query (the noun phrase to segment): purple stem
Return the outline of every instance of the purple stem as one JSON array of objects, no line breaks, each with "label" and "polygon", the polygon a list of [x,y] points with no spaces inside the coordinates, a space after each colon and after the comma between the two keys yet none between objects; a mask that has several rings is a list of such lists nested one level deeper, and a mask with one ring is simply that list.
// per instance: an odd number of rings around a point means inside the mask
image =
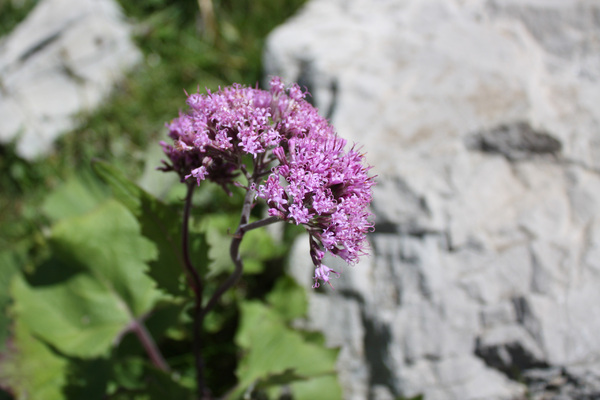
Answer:
[{"label": "purple stem", "polygon": [[197,270],[193,265],[191,261],[189,249],[189,223],[191,206],[193,193],[195,186],[193,183],[189,183],[185,201],[184,208],[182,231],[182,249],[186,274],[195,296],[194,318],[193,325],[193,350],[195,361],[198,400],[211,399],[212,397],[209,390],[204,381],[204,364],[202,354],[202,332],[203,312],[202,305],[203,285]]},{"label": "purple stem", "polygon": [[195,296],[201,300],[202,296],[203,288],[202,282],[198,273],[191,261],[189,249],[189,223],[191,206],[193,193],[195,186],[193,183],[189,183],[184,206],[182,230],[182,248],[184,265],[188,280],[195,294]]},{"label": "purple stem", "polygon": [[235,284],[241,275],[243,270],[243,264],[239,252],[239,247],[246,232],[280,221],[278,217],[269,217],[252,223],[248,223],[250,212],[252,207],[255,190],[248,190],[246,194],[239,225],[233,237],[230,247],[230,255],[235,267],[234,271],[221,285],[215,292],[204,308],[201,315],[202,318],[214,307],[221,296],[225,292]]},{"label": "purple stem", "polygon": [[[237,282],[243,272],[243,264],[239,252],[239,248],[244,235],[248,231],[280,221],[278,217],[269,217],[252,223],[248,223],[253,204],[256,191],[250,188],[260,174],[252,176],[244,169],[243,170],[249,182],[242,209],[239,225],[233,237],[230,248],[230,254],[235,266],[234,272],[223,282],[210,298],[205,307],[202,307],[202,300],[203,286],[200,277],[191,262],[189,251],[189,232],[188,228],[192,196],[194,185],[189,183],[184,208],[182,235],[184,262],[189,281],[195,294],[195,309],[193,329],[194,339],[194,352],[196,367],[197,391],[199,400],[211,400],[212,396],[204,381],[204,366],[202,356],[202,345],[201,330],[205,315],[211,311],[223,294]],[[255,165],[255,170],[261,169]]]},{"label": "purple stem", "polygon": [[130,328],[132,332],[134,332],[140,341],[149,357],[154,365],[159,369],[165,372],[169,372],[170,368],[169,367],[157,346],[154,340],[146,328],[144,324],[136,319],[133,319],[130,324]]}]

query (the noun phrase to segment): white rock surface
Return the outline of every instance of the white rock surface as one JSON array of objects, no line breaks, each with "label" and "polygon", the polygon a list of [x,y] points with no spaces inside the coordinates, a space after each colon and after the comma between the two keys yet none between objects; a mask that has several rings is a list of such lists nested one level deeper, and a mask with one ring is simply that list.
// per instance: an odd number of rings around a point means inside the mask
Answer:
[{"label": "white rock surface", "polygon": [[[307,84],[323,114],[329,114],[340,135],[363,144],[378,180],[373,207],[378,229],[371,237],[374,256],[353,268],[347,268],[333,291],[311,293],[311,325],[326,330],[329,344],[343,346],[339,363],[340,375],[347,399],[383,399],[424,394],[426,400],[514,399],[523,396],[526,388],[509,373],[511,365],[524,370],[553,366],[564,368],[571,377],[598,376],[600,352],[600,115],[600,3],[594,0],[381,0],[311,0],[297,16],[270,34],[265,58],[267,72]],[[300,246],[291,273],[306,283],[312,268]]]},{"label": "white rock surface", "polygon": [[141,54],[130,39],[130,29],[124,21],[118,4],[112,0],[42,0],[18,27],[7,36],[0,39],[0,142],[5,143],[16,139],[18,155],[29,159],[45,154],[51,149],[52,142],[61,134],[77,126],[74,116],[79,113],[92,110],[108,95],[114,83],[123,77],[124,71],[130,68],[140,60]]}]

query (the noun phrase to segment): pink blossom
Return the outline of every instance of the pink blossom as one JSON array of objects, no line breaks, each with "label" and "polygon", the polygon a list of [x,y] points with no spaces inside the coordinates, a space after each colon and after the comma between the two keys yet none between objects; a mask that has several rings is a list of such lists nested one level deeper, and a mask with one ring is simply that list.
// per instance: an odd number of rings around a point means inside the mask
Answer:
[{"label": "pink blossom", "polygon": [[176,171],[183,181],[194,177],[198,184],[205,179],[226,187],[233,185],[235,176],[249,169],[242,165],[244,155],[252,155],[255,181],[249,183],[258,197],[267,202],[269,215],[306,227],[311,243],[311,254],[315,267],[315,288],[319,280],[329,283],[329,273],[339,274],[321,263],[324,250],[352,264],[367,251],[366,234],[373,229],[369,207],[372,197],[371,188],[374,182],[360,149],[353,146],[347,150],[347,142],[335,133],[334,129],[305,98],[306,94],[296,84],[286,89],[280,78],[274,77],[269,91],[235,85],[213,93],[188,95],[189,112],[181,114],[167,125],[174,145],[162,144],[169,161],[163,169]]},{"label": "pink blossom", "polygon": [[333,289],[333,286],[330,281],[329,275],[332,273],[336,274],[339,277],[340,274],[323,264],[319,264],[315,269],[315,274],[313,277],[314,281],[313,288],[319,288],[320,284],[319,280],[323,281],[329,284]]}]

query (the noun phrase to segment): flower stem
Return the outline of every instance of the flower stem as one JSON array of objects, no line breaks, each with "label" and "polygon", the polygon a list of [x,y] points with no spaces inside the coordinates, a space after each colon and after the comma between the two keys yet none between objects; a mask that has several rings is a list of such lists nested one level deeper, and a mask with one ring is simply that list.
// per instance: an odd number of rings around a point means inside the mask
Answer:
[{"label": "flower stem", "polygon": [[194,185],[189,183],[184,208],[182,234],[184,263],[189,282],[195,294],[195,303],[193,329],[194,342],[193,349],[195,360],[197,387],[197,395],[200,400],[211,399],[212,396],[204,381],[204,365],[202,355],[202,329],[204,318],[214,307],[222,295],[236,283],[242,274],[243,264],[239,251],[240,244],[246,232],[280,221],[278,217],[270,217],[248,224],[256,192],[250,184],[246,193],[238,227],[233,237],[230,247],[230,255],[235,267],[234,271],[217,289],[203,308],[202,303],[203,285],[196,268],[192,265],[189,252],[189,231],[188,227],[190,215],[191,202]]},{"label": "flower stem", "polygon": [[189,183],[184,205],[184,209],[182,229],[182,249],[184,265],[188,280],[196,297],[201,299],[203,290],[202,282],[196,268],[193,265],[191,261],[189,249],[189,223],[191,206],[193,193],[195,186],[193,183]]},{"label": "flower stem", "polygon": [[215,292],[202,311],[202,318],[214,307],[221,296],[225,292],[235,284],[241,275],[243,270],[243,263],[239,251],[240,246],[245,233],[251,230],[266,226],[282,220],[276,217],[269,217],[252,223],[248,223],[250,213],[255,191],[248,189],[245,200],[239,225],[233,237],[230,247],[230,255],[235,267],[234,271],[221,285]]},{"label": "flower stem", "polygon": [[251,230],[266,226],[276,222],[282,221],[283,220],[278,217],[273,216],[257,221],[243,225],[242,225],[237,229],[245,233]]},{"label": "flower stem", "polygon": [[243,270],[243,263],[239,254],[239,247],[244,234],[244,230],[240,228],[247,224],[252,206],[255,193],[255,190],[250,189],[246,192],[239,225],[233,237],[230,247],[230,255],[235,267],[234,271],[219,287],[212,296],[204,308],[201,314],[202,318],[214,307],[221,296],[225,292],[235,284],[241,275]]},{"label": "flower stem", "polygon": [[203,313],[202,303],[203,285],[197,270],[193,265],[191,261],[189,249],[189,223],[192,198],[195,185],[191,182],[188,186],[184,207],[182,230],[182,249],[185,269],[189,283],[195,295],[194,303],[193,334],[193,351],[195,362],[197,390],[198,399],[202,400],[211,398],[210,392],[205,383],[204,376],[204,363],[202,355],[202,335]]}]

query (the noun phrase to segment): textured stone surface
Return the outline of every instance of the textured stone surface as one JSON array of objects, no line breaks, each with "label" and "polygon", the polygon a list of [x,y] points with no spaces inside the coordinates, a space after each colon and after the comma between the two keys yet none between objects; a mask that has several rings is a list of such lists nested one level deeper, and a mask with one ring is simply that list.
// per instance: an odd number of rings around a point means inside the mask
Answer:
[{"label": "textured stone surface", "polygon": [[[598,397],[600,338],[600,175],[600,5],[597,1],[488,0],[312,0],[297,16],[271,34],[265,58],[267,72],[307,84],[323,114],[329,115],[341,135],[363,144],[379,180],[373,205],[378,229],[371,237],[374,256],[349,269],[335,283],[336,290],[312,292],[310,326],[325,329],[330,344],[343,346],[338,367],[347,399],[384,399],[423,393],[426,400],[523,399],[528,389],[534,396],[579,394]],[[308,286],[310,266],[302,241],[293,257],[292,274]],[[545,379],[521,379],[526,371],[549,371]],[[546,390],[552,379],[566,383],[565,390]]]},{"label": "textured stone surface", "polygon": [[32,158],[48,152],[54,139],[75,126],[74,115],[91,110],[109,93],[114,82],[122,78],[123,72],[140,60],[141,54],[131,42],[129,28],[124,22],[118,4],[112,0],[43,0],[12,33],[0,39],[0,142],[5,143],[16,139],[18,154],[26,158]]}]

